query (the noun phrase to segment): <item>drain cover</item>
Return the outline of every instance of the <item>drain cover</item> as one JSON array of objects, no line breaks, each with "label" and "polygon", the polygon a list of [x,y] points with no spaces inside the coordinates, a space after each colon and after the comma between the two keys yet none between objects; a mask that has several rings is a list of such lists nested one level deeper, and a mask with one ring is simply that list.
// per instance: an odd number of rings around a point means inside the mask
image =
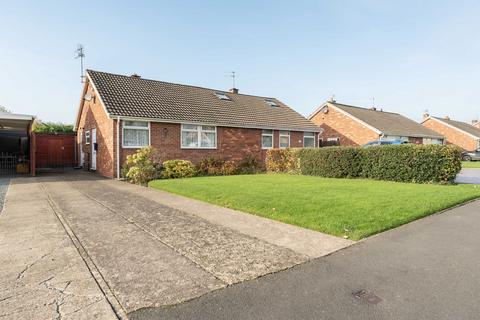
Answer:
[{"label": "drain cover", "polygon": [[377,296],[373,293],[362,289],[358,291],[353,293],[353,296],[358,299],[361,300],[365,301],[370,304],[375,305],[381,302],[382,300],[381,298]]}]

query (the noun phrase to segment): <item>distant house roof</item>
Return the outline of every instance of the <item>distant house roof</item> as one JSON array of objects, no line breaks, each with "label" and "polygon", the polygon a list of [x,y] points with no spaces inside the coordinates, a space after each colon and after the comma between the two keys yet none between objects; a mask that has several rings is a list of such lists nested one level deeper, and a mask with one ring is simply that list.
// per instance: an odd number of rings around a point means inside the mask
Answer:
[{"label": "distant house roof", "polygon": [[310,119],[324,107],[329,105],[334,106],[358,121],[375,129],[381,134],[393,136],[419,137],[445,139],[443,136],[435,132],[412,120],[397,113],[388,112],[376,109],[366,108],[337,103],[338,102],[327,102],[318,109],[310,117]]},{"label": "distant house roof", "polygon": [[222,126],[269,129],[276,129],[321,132],[320,128],[313,123],[280,101],[274,98],[255,96],[193,86],[177,84],[160,81],[144,79],[138,76],[127,76],[88,70],[87,75],[98,93],[109,115],[136,118],[144,118],[153,120],[173,122],[201,123]]},{"label": "distant house roof", "polygon": [[478,128],[474,126],[467,123],[453,120],[444,118],[430,116],[432,117],[429,117],[437,120],[455,128],[473,136],[479,139],[480,139],[480,128]]}]

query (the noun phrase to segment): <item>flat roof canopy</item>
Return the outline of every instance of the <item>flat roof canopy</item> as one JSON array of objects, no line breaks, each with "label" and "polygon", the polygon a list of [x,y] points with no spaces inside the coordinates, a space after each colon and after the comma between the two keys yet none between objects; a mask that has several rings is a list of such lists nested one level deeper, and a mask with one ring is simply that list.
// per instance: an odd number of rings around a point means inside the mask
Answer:
[{"label": "flat roof canopy", "polygon": [[35,117],[30,115],[17,114],[5,113],[0,113],[0,131],[5,130],[28,130],[30,124],[34,121]]}]

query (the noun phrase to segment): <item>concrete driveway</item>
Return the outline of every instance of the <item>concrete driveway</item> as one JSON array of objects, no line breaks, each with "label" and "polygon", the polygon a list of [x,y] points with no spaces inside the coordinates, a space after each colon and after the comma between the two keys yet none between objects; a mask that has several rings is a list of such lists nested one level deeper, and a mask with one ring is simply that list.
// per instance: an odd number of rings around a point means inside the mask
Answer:
[{"label": "concrete driveway", "polygon": [[469,184],[480,184],[480,169],[470,168],[464,168],[457,177],[455,181],[456,183]]},{"label": "concrete driveway", "polygon": [[0,318],[12,319],[27,318],[34,314],[36,319],[63,318],[82,318],[126,319],[131,312],[145,308],[161,307],[187,301],[226,286],[286,269],[352,244],[353,242],[227,209],[121,182],[99,178],[91,174],[71,174],[34,178],[12,179],[4,212],[0,218],[0,248],[1,252],[0,275],[2,283],[0,294]]}]

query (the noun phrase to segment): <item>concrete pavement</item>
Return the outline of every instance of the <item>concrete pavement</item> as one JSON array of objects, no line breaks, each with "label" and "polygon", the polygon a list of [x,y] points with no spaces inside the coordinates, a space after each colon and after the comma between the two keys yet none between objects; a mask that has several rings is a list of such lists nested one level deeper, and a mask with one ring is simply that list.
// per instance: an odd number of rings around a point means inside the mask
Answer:
[{"label": "concrete pavement", "polygon": [[32,179],[14,179],[10,187],[4,212],[0,216],[0,319],[39,319],[118,319],[110,305],[61,224],[55,215],[40,184]]},{"label": "concrete pavement", "polygon": [[480,312],[480,273],[479,269],[480,255],[480,200],[449,211],[422,219],[367,239],[347,248],[288,270],[226,288],[171,308],[153,308],[140,310],[130,314],[130,319],[273,319],[396,319],[400,320],[421,319],[478,319]]}]

